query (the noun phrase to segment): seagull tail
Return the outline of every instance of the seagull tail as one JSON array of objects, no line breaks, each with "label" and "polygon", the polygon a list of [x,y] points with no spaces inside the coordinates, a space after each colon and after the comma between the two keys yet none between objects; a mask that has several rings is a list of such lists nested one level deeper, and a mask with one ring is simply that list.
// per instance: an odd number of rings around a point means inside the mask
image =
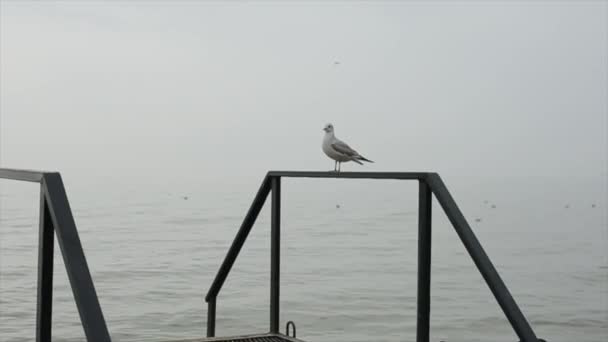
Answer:
[{"label": "seagull tail", "polygon": [[372,163],[374,163],[374,162],[362,156],[358,156],[360,157],[357,159]]},{"label": "seagull tail", "polygon": [[361,165],[363,165],[363,163],[357,159],[355,158],[351,159],[351,160]]}]

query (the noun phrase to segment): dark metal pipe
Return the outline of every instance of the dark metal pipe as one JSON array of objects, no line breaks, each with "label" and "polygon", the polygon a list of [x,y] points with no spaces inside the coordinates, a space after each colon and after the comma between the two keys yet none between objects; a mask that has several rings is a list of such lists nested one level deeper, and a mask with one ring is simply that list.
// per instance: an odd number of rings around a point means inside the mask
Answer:
[{"label": "dark metal pipe", "polygon": [[279,333],[280,289],[280,221],[281,181],[280,177],[271,177],[272,191],[271,214],[271,273],[270,296],[270,333]]},{"label": "dark metal pipe", "polygon": [[207,337],[215,337],[215,333],[216,311],[216,298],[212,298],[212,299],[208,301],[207,327]]},{"label": "dark metal pipe", "polygon": [[54,250],[54,229],[49,209],[47,205],[43,188],[41,186],[40,195],[39,237],[38,248],[38,274],[37,297],[36,332],[36,342],[50,342],[52,337],[52,313],[53,291],[53,272]]},{"label": "dark metal pipe", "polygon": [[311,171],[269,171],[267,176],[276,177],[312,178],[347,178],[370,179],[387,179],[410,180],[423,179],[429,174],[424,172],[339,172],[329,171],[325,172]]},{"label": "dark metal pipe", "polygon": [[219,269],[213,282],[205,298],[206,301],[208,302],[217,296],[231,269],[253,225],[259,214],[270,191],[270,177],[265,177],[257,193],[249,210],[246,215],[240,228],[227,254]]},{"label": "dark metal pipe", "polygon": [[427,180],[432,190],[467,250],[489,287],[502,309],[519,338],[524,342],[536,342],[537,338],[535,334],[507,288],[471,229],[468,223],[443,182],[438,174],[430,174]]},{"label": "dark metal pipe", "polygon": [[430,292],[431,270],[431,255],[432,229],[431,225],[432,215],[432,196],[430,188],[426,182],[421,180],[419,183],[419,200],[418,223],[418,282],[417,305],[417,329],[416,342],[429,342],[430,320]]}]

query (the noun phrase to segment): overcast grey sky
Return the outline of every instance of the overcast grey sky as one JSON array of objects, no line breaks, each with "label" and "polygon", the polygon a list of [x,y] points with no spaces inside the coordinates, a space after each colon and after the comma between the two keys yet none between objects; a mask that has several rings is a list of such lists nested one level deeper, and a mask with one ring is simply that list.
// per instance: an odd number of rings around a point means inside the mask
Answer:
[{"label": "overcast grey sky", "polygon": [[295,3],[235,3],[136,1],[126,3],[82,1],[47,3],[2,0],[0,8],[0,164],[5,167],[51,169],[80,174],[98,170],[155,176],[171,170],[182,177],[195,179],[202,174],[215,179],[252,172],[258,179],[267,169],[333,169],[333,164],[321,151],[322,127],[332,121],[337,135],[377,163],[366,166],[345,165],[344,170],[429,170],[452,175],[495,174],[499,177],[550,174],[556,177],[581,177],[606,180],[607,161],[608,59],[607,1],[483,2]]}]

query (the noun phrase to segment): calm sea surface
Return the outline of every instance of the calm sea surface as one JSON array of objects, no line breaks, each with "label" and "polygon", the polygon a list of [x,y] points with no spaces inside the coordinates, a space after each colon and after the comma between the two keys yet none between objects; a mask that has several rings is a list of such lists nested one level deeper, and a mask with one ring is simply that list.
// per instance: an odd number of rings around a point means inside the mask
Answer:
[{"label": "calm sea surface", "polygon": [[[258,181],[239,184],[207,185],[166,180],[159,184],[119,184],[66,179],[67,191],[108,327],[114,341],[157,341],[205,336],[206,306],[203,299],[257,189]],[[311,342],[415,341],[417,242],[417,186],[415,182],[324,180],[285,180],[283,184],[281,287],[281,330],[289,319],[296,322],[299,337]],[[467,180],[444,179],[493,262],[539,337],[552,341],[608,341],[608,249],[605,187],[572,183],[524,185],[497,182],[475,186]],[[431,335],[432,341],[514,341],[518,340],[439,206],[434,202],[433,229]],[[0,181],[0,342],[34,341],[39,191],[36,184],[18,184]],[[217,306],[217,335],[225,335],[268,331],[269,311],[269,208],[264,209],[219,296]],[[53,333],[56,341],[82,341],[84,337],[60,253],[56,247]]]}]

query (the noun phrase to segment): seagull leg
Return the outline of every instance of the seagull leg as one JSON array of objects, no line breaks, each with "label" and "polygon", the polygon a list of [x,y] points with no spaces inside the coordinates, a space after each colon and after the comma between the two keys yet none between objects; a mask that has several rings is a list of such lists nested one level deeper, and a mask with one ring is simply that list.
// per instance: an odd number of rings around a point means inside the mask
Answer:
[{"label": "seagull leg", "polygon": [[342,171],[341,170],[341,162],[338,162],[338,172]]},{"label": "seagull leg", "polygon": [[338,162],[336,161],[335,160],[334,171],[337,172],[337,168]]}]

